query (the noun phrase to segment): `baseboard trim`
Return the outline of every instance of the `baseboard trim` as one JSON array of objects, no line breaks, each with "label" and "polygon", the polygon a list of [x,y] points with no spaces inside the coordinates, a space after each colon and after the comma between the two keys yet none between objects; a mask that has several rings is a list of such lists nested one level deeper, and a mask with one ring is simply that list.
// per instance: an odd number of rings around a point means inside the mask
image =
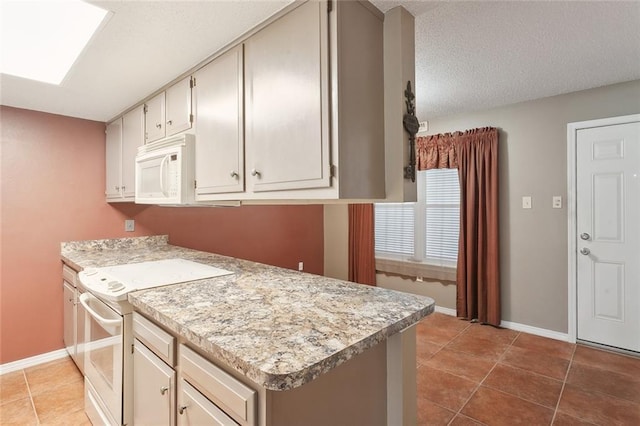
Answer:
[{"label": "baseboard trim", "polygon": [[[501,321],[501,327],[530,334],[562,341],[570,342],[569,334],[536,327],[524,324],[508,321]],[[456,316],[456,310],[454,309],[444,307],[436,306],[434,311],[451,316]]]},{"label": "baseboard trim", "polygon": [[48,362],[63,358],[69,355],[65,348],[58,350],[15,361],[0,365],[0,375],[19,370],[31,367]]},{"label": "baseboard trim", "polygon": [[452,316],[456,316],[456,310],[454,309],[438,306],[436,304],[435,308],[435,312],[436,312]]},{"label": "baseboard trim", "polygon": [[546,329],[536,327],[509,321],[501,321],[501,327],[530,334],[562,341],[569,342],[569,334]]}]

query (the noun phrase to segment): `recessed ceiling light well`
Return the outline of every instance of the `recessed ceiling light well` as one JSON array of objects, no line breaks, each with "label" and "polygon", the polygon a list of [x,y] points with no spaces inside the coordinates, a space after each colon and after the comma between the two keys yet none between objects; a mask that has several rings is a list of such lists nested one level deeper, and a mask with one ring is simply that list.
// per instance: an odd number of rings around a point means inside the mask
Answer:
[{"label": "recessed ceiling light well", "polygon": [[1,29],[0,50],[0,69],[1,73],[58,85],[62,82],[77,59],[107,15],[108,11],[79,0],[0,0]]}]

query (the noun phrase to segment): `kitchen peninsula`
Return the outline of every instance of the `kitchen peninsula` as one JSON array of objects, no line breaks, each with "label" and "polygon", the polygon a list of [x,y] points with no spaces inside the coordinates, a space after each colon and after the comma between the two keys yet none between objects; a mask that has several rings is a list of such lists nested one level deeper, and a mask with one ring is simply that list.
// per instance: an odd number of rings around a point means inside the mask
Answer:
[{"label": "kitchen peninsula", "polygon": [[[177,354],[167,362],[177,373],[177,399],[173,413],[179,424],[190,424],[184,421],[198,403],[189,393],[200,391],[205,398],[202,403],[222,408],[236,423],[260,426],[298,424],[402,425],[415,423],[415,324],[434,310],[433,299],[348,282],[170,245],[166,236],[62,243],[62,261],[75,270],[166,259],[184,259],[231,271],[230,275],[177,284],[128,293],[128,301],[140,317],[140,324],[151,324],[178,342]],[[223,393],[220,398],[204,386],[207,380],[196,377],[200,367],[205,375],[210,371],[217,387],[222,386]]]}]

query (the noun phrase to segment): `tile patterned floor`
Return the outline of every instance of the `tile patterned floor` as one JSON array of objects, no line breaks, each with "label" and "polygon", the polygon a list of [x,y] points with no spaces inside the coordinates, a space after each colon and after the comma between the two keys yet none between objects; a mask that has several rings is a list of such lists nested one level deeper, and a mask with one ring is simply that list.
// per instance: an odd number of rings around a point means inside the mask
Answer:
[{"label": "tile patterned floor", "polygon": [[[544,425],[640,425],[640,359],[575,345],[518,332],[473,324],[435,312],[418,325],[417,354],[418,413],[419,425]],[[82,377],[71,360],[68,358],[0,376],[0,425],[90,425],[83,411],[83,396]]]},{"label": "tile patterned floor", "polygon": [[425,425],[595,425],[640,425],[640,359],[508,330],[474,324],[435,312],[417,326],[418,425]]},{"label": "tile patterned floor", "polygon": [[82,375],[69,357],[59,360],[7,374],[0,376],[0,425],[91,425],[84,413],[83,382]]}]

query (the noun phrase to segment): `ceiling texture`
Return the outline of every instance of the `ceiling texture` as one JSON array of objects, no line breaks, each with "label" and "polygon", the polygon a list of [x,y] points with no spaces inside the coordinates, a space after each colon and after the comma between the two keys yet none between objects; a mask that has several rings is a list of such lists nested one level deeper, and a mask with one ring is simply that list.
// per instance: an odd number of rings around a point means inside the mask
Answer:
[{"label": "ceiling texture", "polygon": [[[632,80],[640,79],[640,2],[513,1],[507,2],[441,2],[413,0],[394,1],[372,0],[373,4],[384,12],[396,6],[403,6],[416,17],[416,75],[417,115],[420,120],[494,107]],[[2,74],[0,78],[0,104],[105,122],[139,102],[287,5],[290,1],[268,1],[246,0],[222,1],[202,0],[198,1],[88,1],[113,12],[111,16],[92,40],[60,86],[49,85]],[[0,40],[1,45],[12,41]]]}]

